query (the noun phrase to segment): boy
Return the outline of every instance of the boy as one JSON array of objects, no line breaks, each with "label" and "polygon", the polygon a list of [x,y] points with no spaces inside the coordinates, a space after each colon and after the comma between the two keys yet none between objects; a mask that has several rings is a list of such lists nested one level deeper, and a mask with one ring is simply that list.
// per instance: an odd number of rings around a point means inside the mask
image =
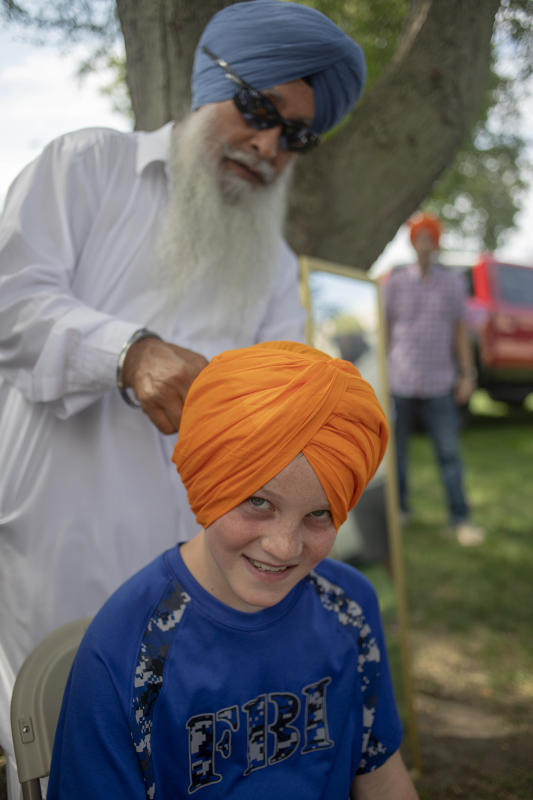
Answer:
[{"label": "boy", "polygon": [[166,552],[123,585],[100,610],[84,638],[69,678],[57,733],[48,794],[49,800],[109,798],[126,800],[198,798],[300,798],[304,800],[416,800],[416,794],[399,754],[401,727],[396,710],[375,594],[366,579],[348,565],[327,559],[338,528],[379,465],[389,437],[385,418],[374,393],[352,365],[300,344],[275,342],[220,354],[198,375],[188,394],[173,458],[187,489],[190,505],[202,529],[193,540]]}]

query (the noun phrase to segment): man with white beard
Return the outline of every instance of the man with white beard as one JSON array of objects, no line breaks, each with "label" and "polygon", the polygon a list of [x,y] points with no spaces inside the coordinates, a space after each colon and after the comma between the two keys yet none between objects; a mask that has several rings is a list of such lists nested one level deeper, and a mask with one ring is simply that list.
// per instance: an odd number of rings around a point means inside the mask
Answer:
[{"label": "man with white beard", "polygon": [[165,435],[178,431],[181,405],[193,379],[215,353],[263,341],[303,338],[304,314],[299,302],[297,259],[282,237],[289,174],[295,156],[308,150],[352,109],[362,92],[366,69],[360,48],[323,14],[308,7],[278,0],[257,0],[227,6],[210,20],[198,44],[192,78],[192,115],[152,132],[123,133],[95,128],[67,134],[54,141],[14,180],[0,223],[0,452],[0,741],[8,755],[9,796],[17,796],[9,723],[9,704],[13,681],[25,657],[41,638],[65,621],[94,614],[114,589],[162,550],[195,534],[196,526],[171,464],[173,440]]},{"label": "man with white beard", "polygon": [[[240,329],[248,326],[248,318],[254,316],[254,297],[271,293],[275,287],[279,244],[284,222],[292,161],[278,177],[269,160],[261,159],[245,150],[231,147],[221,142],[216,130],[218,105],[205,105],[174,128],[171,139],[169,164],[170,184],[169,204],[156,249],[156,258],[152,267],[154,280],[167,287],[164,310],[154,326],[163,324],[165,316],[173,317],[177,306],[187,298],[193,284],[204,290],[206,282],[215,301],[210,322],[214,330],[234,328],[237,335]],[[250,163],[261,174],[264,184],[259,191],[255,184],[232,172],[222,170],[216,165],[221,146],[225,157],[240,163]]]}]

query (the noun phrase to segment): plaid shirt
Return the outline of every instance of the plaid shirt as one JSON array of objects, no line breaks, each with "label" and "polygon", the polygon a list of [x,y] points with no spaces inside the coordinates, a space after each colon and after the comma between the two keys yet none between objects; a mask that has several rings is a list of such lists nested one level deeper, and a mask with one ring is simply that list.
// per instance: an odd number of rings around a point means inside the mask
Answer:
[{"label": "plaid shirt", "polygon": [[464,282],[460,275],[439,265],[431,265],[427,274],[423,279],[418,263],[407,267],[394,269],[384,287],[384,297],[388,334],[388,370],[390,391],[393,395],[422,398],[443,395],[451,391],[456,380],[456,366],[454,333],[456,324],[466,317],[466,292]]}]

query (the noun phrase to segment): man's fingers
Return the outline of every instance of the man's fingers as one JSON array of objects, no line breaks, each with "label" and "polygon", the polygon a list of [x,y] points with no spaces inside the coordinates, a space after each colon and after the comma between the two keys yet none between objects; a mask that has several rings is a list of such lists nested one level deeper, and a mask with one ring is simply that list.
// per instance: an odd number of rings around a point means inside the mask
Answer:
[{"label": "man's fingers", "polygon": [[137,398],[142,405],[154,409],[158,407],[164,410],[169,417],[179,421],[184,401],[192,380],[179,375],[168,374],[162,378],[149,373],[144,375],[136,392]]},{"label": "man's fingers", "polygon": [[191,374],[193,374],[193,378],[208,364],[208,360],[201,354],[181,347],[177,345],[170,345],[170,346],[178,357],[187,363],[191,369]]},{"label": "man's fingers", "polygon": [[138,399],[143,410],[163,433],[174,433],[178,431],[184,402],[188,387],[181,382],[176,380],[158,381],[149,376],[145,376],[139,394]]},{"label": "man's fingers", "polygon": [[180,400],[182,405],[191,384],[199,372],[200,361],[196,360],[189,362],[174,357],[167,361],[160,360],[151,364],[143,371],[137,374],[134,387],[137,398],[141,403],[152,401],[164,405]]},{"label": "man's fingers", "polygon": [[158,429],[162,433],[168,435],[178,433],[181,416],[181,412],[170,415],[168,413],[164,408],[151,404],[142,404],[141,407],[143,412],[148,416],[151,421]]},{"label": "man's fingers", "polygon": [[158,401],[158,406],[154,407],[159,409],[160,413],[164,415],[171,429],[170,431],[165,430],[162,432],[174,433],[178,431],[179,429],[183,407],[185,397],[179,394],[168,394],[163,399]]},{"label": "man's fingers", "polygon": [[201,354],[154,338],[145,338],[133,345],[125,363],[127,385],[131,385],[144,412],[162,433],[170,434],[178,432],[185,398],[192,382],[208,362]]}]

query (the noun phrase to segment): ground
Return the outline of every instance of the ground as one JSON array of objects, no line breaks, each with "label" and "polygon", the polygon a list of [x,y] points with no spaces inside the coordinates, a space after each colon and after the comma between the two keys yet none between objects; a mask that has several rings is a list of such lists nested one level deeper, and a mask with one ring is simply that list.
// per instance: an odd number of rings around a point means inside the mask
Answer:
[{"label": "ground", "polygon": [[450,800],[455,797],[473,800],[524,800],[533,798],[533,774],[530,768],[533,734],[533,704],[524,705],[521,699],[510,695],[496,700],[489,688],[474,654],[461,654],[452,636],[420,636],[412,632],[411,637],[414,646],[413,675],[416,688],[415,707],[421,751],[422,773],[417,784],[421,800]]}]

